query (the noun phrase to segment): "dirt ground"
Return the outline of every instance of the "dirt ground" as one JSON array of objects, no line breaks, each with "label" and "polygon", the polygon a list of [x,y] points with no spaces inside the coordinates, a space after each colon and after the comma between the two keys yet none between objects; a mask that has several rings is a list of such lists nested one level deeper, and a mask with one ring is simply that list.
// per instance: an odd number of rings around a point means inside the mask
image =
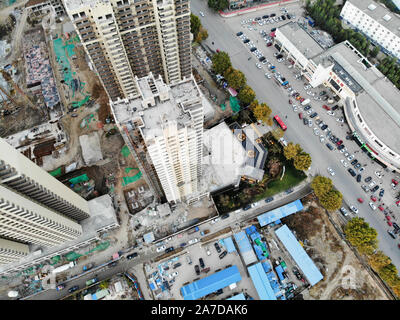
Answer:
[{"label": "dirt ground", "polygon": [[295,214],[283,219],[290,229],[294,230],[298,239],[301,240],[306,251],[321,271],[325,278],[308,291],[303,291],[303,296],[305,300],[385,300],[389,299],[385,293],[360,262],[346,243],[342,240],[323,209],[319,207],[315,199],[310,199],[306,202],[304,212]]}]

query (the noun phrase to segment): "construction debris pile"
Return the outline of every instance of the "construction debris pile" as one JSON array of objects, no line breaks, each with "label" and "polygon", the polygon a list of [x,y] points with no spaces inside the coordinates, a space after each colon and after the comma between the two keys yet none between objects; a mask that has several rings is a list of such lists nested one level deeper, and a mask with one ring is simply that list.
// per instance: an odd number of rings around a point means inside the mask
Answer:
[{"label": "construction debris pile", "polygon": [[[48,108],[53,108],[60,100],[48,55],[47,46],[43,40],[38,43],[35,43],[35,39],[32,40],[28,40],[23,43],[24,52],[26,68],[26,81],[28,88],[40,85],[42,94],[44,98],[45,103]],[[40,34],[43,31],[39,30]]]}]

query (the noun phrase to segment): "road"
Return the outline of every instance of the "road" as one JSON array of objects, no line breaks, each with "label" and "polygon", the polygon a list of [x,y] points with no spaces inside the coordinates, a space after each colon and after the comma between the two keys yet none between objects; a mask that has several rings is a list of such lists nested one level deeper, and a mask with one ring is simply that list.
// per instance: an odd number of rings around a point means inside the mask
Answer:
[{"label": "road", "polygon": [[[336,187],[342,192],[345,202],[350,205],[356,205],[359,210],[358,216],[363,217],[378,232],[379,248],[389,256],[400,271],[400,256],[396,241],[386,233],[389,228],[385,222],[384,215],[379,211],[373,211],[369,208],[368,201],[370,194],[366,195],[357,182],[340,163],[340,159],[344,159],[342,154],[337,151],[329,151],[324,143],[320,143],[319,139],[313,134],[313,130],[306,126],[299,120],[298,114],[288,107],[288,93],[274,81],[265,78],[263,69],[258,70],[255,65],[256,57],[249,52],[249,48],[235,35],[239,31],[244,32],[264,54],[269,61],[273,61],[277,68],[287,79],[295,90],[299,92],[302,96],[307,97],[304,87],[303,81],[295,80],[293,74],[292,69],[288,69],[283,63],[277,63],[273,55],[277,50],[272,46],[267,48],[259,33],[260,29],[269,30],[288,21],[283,21],[275,25],[256,26],[258,31],[252,31],[241,27],[241,20],[273,13],[279,13],[279,7],[261,10],[253,13],[225,19],[210,10],[207,6],[207,0],[191,1],[191,11],[200,17],[202,25],[208,30],[209,37],[205,42],[210,48],[223,50],[229,53],[234,68],[241,70],[246,76],[247,82],[257,94],[258,101],[267,103],[275,114],[281,116],[288,128],[285,134],[285,139],[301,145],[303,149],[311,155],[313,162],[310,170],[314,174],[328,175],[327,170],[328,165],[336,172],[335,176],[331,177]],[[335,135],[343,139],[347,149],[353,152],[360,149],[355,143],[345,140],[347,125],[342,126],[334,119],[325,113],[321,107],[322,102],[317,103],[314,99],[311,104]],[[371,160],[361,152],[357,152],[356,156],[362,164],[368,164],[362,178],[372,176],[377,183],[381,181],[375,176],[374,171],[378,169],[384,172],[378,164],[371,164]],[[390,182],[394,175],[386,172],[382,186],[386,189],[383,202],[387,204],[394,202],[390,189]],[[293,12],[300,16],[299,4],[283,5],[288,9],[289,13]],[[359,196],[365,200],[363,204],[356,203]],[[313,89],[313,91],[319,92],[323,88]],[[200,11],[204,12],[204,18],[199,15]],[[249,56],[253,58],[248,61]]]}]

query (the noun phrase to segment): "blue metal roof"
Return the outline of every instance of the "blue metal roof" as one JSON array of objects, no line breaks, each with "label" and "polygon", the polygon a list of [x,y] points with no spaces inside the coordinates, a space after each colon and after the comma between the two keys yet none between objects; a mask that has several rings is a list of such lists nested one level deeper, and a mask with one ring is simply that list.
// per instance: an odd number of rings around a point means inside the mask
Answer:
[{"label": "blue metal roof", "polygon": [[226,299],[227,300],[246,300],[246,299],[243,293],[239,293],[241,294],[238,294],[230,298]]},{"label": "blue metal roof", "polygon": [[260,300],[277,300],[274,292],[271,286],[263,267],[260,262],[256,264],[249,267],[248,266],[248,271],[255,287],[260,298]]},{"label": "blue metal roof", "polygon": [[257,258],[253,250],[249,240],[245,232],[241,230],[241,232],[234,234],[234,236],[235,240],[238,245],[241,255],[246,265],[248,265],[252,263],[257,261]]},{"label": "blue metal roof", "polygon": [[218,290],[226,287],[234,283],[241,281],[241,276],[239,271],[236,265],[233,266],[196,281],[190,284],[181,287],[181,293],[185,301],[186,300],[194,300],[198,299]]},{"label": "blue metal roof", "polygon": [[233,241],[231,237],[229,237],[224,239],[223,238],[224,245],[226,248],[228,253],[235,252],[236,250],[235,246],[234,245]]},{"label": "blue metal roof", "polygon": [[275,209],[265,213],[257,217],[258,220],[261,227],[265,226],[289,215],[299,211],[303,209],[303,205],[299,199],[284,206]]},{"label": "blue metal roof", "polygon": [[283,225],[283,226],[275,231],[277,236],[291,255],[296,263],[304,274],[311,286],[314,285],[324,278],[311,259],[302,247],[294,235],[289,229],[287,225]]}]

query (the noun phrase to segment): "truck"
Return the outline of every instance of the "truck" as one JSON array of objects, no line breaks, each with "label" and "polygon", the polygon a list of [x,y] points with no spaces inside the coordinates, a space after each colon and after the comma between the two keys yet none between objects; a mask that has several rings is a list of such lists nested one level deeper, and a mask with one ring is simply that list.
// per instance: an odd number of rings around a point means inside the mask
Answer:
[{"label": "truck", "polygon": [[61,266],[54,269],[53,269],[52,273],[54,274],[63,272],[75,266],[77,262],[73,261],[69,263]]},{"label": "truck", "polygon": [[200,228],[196,227],[191,229],[188,231],[188,234],[192,234],[199,231],[199,229]]},{"label": "truck", "polygon": [[200,236],[203,236],[209,233],[210,231],[211,230],[207,229],[203,231],[202,230],[200,234],[202,235]]},{"label": "truck", "polygon": [[98,282],[98,278],[96,277],[94,278],[93,278],[89,280],[86,281],[86,286],[89,286],[97,282]]},{"label": "truck", "polygon": [[94,263],[89,263],[91,264],[88,264],[84,266],[83,267],[83,271],[87,271],[93,268],[94,267]]},{"label": "truck", "polygon": [[304,106],[310,103],[311,102],[310,99],[305,99],[301,104]]},{"label": "truck", "polygon": [[285,86],[290,83],[288,81],[284,81],[282,84],[282,86]]}]

